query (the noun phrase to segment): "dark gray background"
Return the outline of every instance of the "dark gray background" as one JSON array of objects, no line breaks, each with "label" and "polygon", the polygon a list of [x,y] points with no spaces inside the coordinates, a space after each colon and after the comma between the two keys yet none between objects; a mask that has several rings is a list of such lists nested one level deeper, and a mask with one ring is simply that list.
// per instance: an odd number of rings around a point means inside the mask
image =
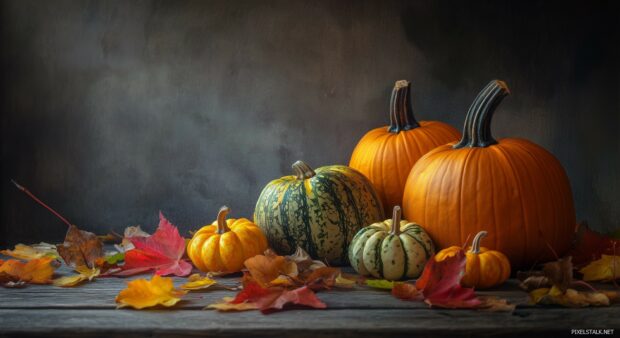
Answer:
[{"label": "dark gray background", "polygon": [[356,142],[368,129],[386,124],[389,93],[395,80],[408,78],[413,84],[414,107],[419,118],[446,121],[460,129],[467,107],[478,91],[493,77],[507,81],[513,93],[501,107],[493,124],[496,137],[525,137],[551,150],[565,166],[572,184],[579,219],[587,219],[594,228],[604,231],[620,227],[620,180],[618,10],[610,1],[585,1],[572,5],[565,2],[451,1],[31,1],[1,1],[2,97],[2,153],[0,245],[39,241],[59,241],[67,227],[12,186],[8,179],[15,178],[80,227],[101,233],[139,223],[152,231],[160,209],[184,231],[211,221],[222,204],[230,205],[234,216],[251,217],[256,198],[267,181],[289,173],[292,161],[302,158],[312,165],[346,164]]}]

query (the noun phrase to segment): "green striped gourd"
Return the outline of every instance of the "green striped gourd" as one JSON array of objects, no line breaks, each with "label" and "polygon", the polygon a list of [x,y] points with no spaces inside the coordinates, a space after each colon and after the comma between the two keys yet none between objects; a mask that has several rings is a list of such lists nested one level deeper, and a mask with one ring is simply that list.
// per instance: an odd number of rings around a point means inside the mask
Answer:
[{"label": "green striped gourd", "polygon": [[272,249],[281,255],[293,253],[298,246],[304,249],[312,258],[324,260],[333,265],[342,265],[348,262],[348,246],[356,232],[364,226],[381,219],[383,214],[381,203],[371,183],[364,175],[349,167],[340,165],[325,166],[314,170],[302,161],[297,161],[292,166],[295,175],[286,176],[272,181],[264,188],[257,202],[254,215],[254,221],[264,232]]},{"label": "green striped gourd", "polygon": [[420,225],[401,219],[401,206],[395,206],[393,210],[393,218],[367,226],[359,231],[354,238],[350,246],[349,257],[352,266],[360,275],[371,275],[377,278],[382,278],[390,280],[397,280],[407,278],[417,278],[421,273],[428,259],[434,255],[434,246],[432,241]]}]

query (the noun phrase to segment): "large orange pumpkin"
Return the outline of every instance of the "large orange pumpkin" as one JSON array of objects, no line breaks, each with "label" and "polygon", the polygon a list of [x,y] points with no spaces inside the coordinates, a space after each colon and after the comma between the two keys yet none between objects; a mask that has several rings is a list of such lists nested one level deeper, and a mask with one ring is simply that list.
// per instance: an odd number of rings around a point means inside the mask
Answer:
[{"label": "large orange pumpkin", "polygon": [[489,228],[488,248],[503,252],[510,260],[513,268],[522,268],[534,263],[553,259],[556,254],[561,255],[569,249],[575,223],[575,213],[570,185],[566,174],[559,161],[550,153],[538,145],[523,139],[507,138],[496,141],[491,134],[491,120],[495,110],[503,98],[509,94],[509,89],[504,82],[495,80],[490,82],[475,99],[467,114],[462,138],[460,142],[439,147],[421,158],[412,169],[406,184],[403,199],[403,207],[406,218],[421,224],[440,248],[466,243],[468,235]]},{"label": "large orange pumpkin", "polygon": [[374,129],[365,134],[353,151],[349,166],[363,173],[371,181],[377,192],[387,214],[397,205],[401,205],[404,186],[411,169],[418,159],[435,147],[458,140],[460,136],[459,131],[447,124],[435,121],[416,121],[412,109],[410,91],[410,82],[405,80],[396,81],[391,97],[390,108],[390,125]]}]

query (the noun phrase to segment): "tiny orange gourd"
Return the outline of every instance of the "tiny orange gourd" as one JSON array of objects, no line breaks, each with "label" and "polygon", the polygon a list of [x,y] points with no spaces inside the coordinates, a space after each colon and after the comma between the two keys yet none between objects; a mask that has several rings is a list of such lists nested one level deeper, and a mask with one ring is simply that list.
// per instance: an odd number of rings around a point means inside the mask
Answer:
[{"label": "tiny orange gourd", "polygon": [[[498,251],[480,247],[480,240],[487,235],[487,231],[480,231],[475,237],[470,248],[466,253],[466,263],[465,272],[461,282],[462,286],[484,289],[497,286],[503,283],[509,278],[511,269],[510,263],[507,257],[502,253]],[[452,246],[438,252],[434,260],[441,261],[448,257],[454,256],[462,248],[458,246]]]},{"label": "tiny orange gourd", "polygon": [[236,272],[241,270],[245,260],[259,254],[262,254],[267,248],[267,242],[266,238],[258,226],[246,218],[234,219],[226,219],[227,214],[231,211],[228,207],[224,206],[218,211],[217,220],[210,225],[204,226],[194,234],[187,246],[187,252],[189,257],[195,266],[202,271],[207,272],[211,271],[216,272]]}]

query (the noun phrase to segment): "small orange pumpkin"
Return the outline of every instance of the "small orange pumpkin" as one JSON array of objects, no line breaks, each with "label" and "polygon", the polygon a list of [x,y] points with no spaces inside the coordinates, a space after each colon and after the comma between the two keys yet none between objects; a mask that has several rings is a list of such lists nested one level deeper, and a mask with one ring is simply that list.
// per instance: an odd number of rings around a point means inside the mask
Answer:
[{"label": "small orange pumpkin", "polygon": [[206,225],[196,232],[187,245],[187,252],[189,257],[195,266],[202,271],[206,272],[210,271],[219,272],[236,272],[242,269],[245,260],[259,254],[262,254],[267,248],[267,242],[266,238],[258,226],[245,218],[225,220],[230,210],[228,207],[224,206],[218,211],[217,220],[210,225]]},{"label": "small orange pumpkin", "polygon": [[[475,237],[469,250],[466,254],[466,266],[464,275],[461,281],[461,285],[468,287],[473,287],[481,289],[490,288],[502,284],[509,278],[511,269],[510,263],[507,257],[502,253],[498,251],[488,249],[480,246],[481,239],[487,235],[487,231],[480,231]],[[458,246],[452,246],[442,250],[435,256],[435,261],[441,261],[456,254],[462,248]]]}]

